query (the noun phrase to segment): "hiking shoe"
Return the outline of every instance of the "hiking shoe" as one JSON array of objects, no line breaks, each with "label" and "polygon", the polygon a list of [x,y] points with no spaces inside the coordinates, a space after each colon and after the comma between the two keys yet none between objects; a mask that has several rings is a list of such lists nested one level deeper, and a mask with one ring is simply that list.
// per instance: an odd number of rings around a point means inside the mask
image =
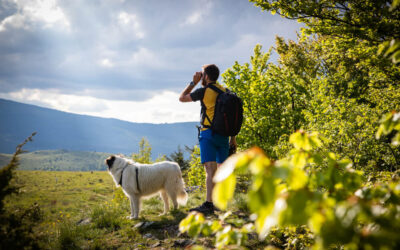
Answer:
[{"label": "hiking shoe", "polygon": [[207,201],[205,202],[201,205],[195,208],[193,208],[189,210],[190,212],[194,211],[202,213],[205,215],[212,214],[214,213],[214,206],[212,202],[207,202]]}]

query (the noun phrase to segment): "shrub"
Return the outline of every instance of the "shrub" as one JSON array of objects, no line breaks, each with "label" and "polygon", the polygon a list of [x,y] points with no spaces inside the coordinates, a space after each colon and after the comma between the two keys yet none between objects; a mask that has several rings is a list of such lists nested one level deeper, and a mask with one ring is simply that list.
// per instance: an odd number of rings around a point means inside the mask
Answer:
[{"label": "shrub", "polygon": [[14,171],[19,165],[18,155],[23,152],[22,148],[27,142],[32,141],[32,137],[36,134],[34,133],[21,144],[17,146],[16,151],[13,155],[9,164],[0,169],[0,245],[0,249],[19,249],[30,248],[34,249],[39,248],[39,243],[42,239],[33,233],[33,227],[43,219],[43,214],[39,206],[35,204],[26,209],[18,209],[14,211],[9,211],[4,208],[4,199],[12,194],[16,194],[19,189],[16,185],[11,182],[14,176]]},{"label": "shrub", "polygon": [[204,188],[205,186],[205,178],[206,180],[205,171],[201,163],[200,154],[200,150],[198,146],[195,146],[191,155],[190,166],[189,171],[188,169],[187,176],[188,180],[187,182],[188,186],[200,186]]}]

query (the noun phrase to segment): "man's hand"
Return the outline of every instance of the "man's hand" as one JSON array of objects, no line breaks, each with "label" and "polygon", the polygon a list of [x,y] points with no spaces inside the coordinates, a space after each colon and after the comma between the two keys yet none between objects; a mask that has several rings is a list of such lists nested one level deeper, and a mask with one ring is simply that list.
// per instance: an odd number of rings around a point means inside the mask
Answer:
[{"label": "man's hand", "polygon": [[196,72],[193,76],[193,85],[192,83],[187,86],[181,94],[179,98],[179,101],[182,102],[191,102],[192,100],[190,94],[193,89],[201,79],[202,77],[202,72]]},{"label": "man's hand", "polygon": [[193,83],[196,84],[201,80],[202,76],[202,72],[196,72],[193,76]]}]

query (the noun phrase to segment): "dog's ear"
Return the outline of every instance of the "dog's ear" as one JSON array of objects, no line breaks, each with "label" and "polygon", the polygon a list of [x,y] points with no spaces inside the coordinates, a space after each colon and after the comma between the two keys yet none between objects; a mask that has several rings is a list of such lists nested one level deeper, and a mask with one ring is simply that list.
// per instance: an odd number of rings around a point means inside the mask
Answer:
[{"label": "dog's ear", "polygon": [[111,168],[116,158],[113,154],[112,156],[108,157],[105,162],[106,162],[107,165],[109,169]]}]

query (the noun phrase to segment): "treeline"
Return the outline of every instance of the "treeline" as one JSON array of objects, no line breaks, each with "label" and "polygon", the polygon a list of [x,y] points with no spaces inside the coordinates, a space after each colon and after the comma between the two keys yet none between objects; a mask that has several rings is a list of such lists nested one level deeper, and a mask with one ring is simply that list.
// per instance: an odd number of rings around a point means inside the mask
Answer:
[{"label": "treeline", "polygon": [[[72,151],[62,150],[46,150],[42,151],[37,151],[20,154],[20,165],[17,170],[32,170],[55,171],[105,171],[106,167],[103,161],[110,155],[109,153],[91,152]],[[4,154],[0,154],[0,165],[3,166],[9,163],[13,155]]]}]

